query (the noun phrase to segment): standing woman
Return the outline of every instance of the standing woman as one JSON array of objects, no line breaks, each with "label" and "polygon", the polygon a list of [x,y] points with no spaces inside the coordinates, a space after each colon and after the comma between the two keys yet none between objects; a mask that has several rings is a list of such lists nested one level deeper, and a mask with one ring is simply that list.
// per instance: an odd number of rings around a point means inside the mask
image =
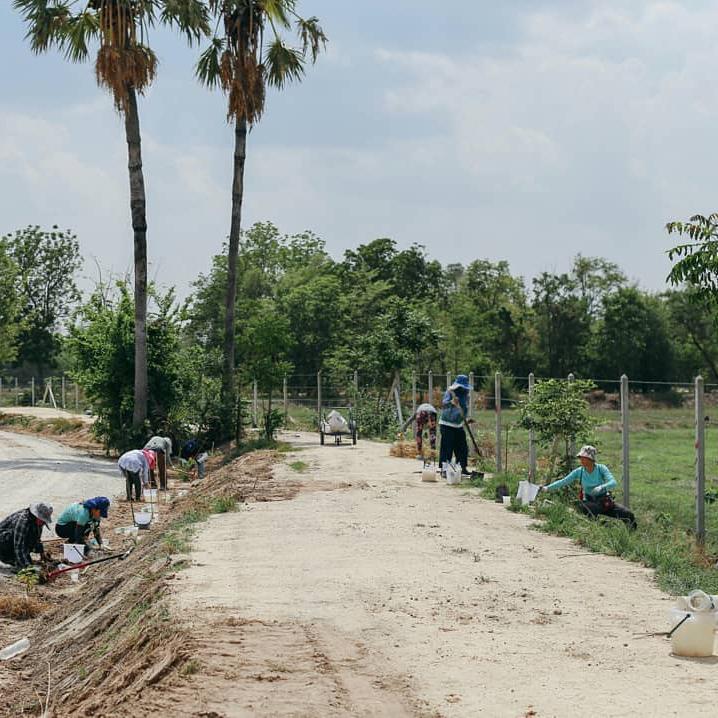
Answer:
[{"label": "standing woman", "polygon": [[441,414],[439,422],[441,439],[440,450],[440,465],[443,474],[444,462],[450,462],[453,454],[461,467],[463,475],[468,476],[468,448],[464,426],[464,420],[468,413],[469,378],[465,375],[458,375],[455,381],[447,390],[443,397]]},{"label": "standing woman", "polygon": [[109,498],[100,496],[80,502],[71,503],[58,517],[55,527],[56,534],[71,543],[78,544],[85,544],[85,554],[89,549],[87,542],[90,533],[93,533],[98,545],[102,548],[102,539],[100,531],[100,524],[101,518],[107,518],[110,502]]}]

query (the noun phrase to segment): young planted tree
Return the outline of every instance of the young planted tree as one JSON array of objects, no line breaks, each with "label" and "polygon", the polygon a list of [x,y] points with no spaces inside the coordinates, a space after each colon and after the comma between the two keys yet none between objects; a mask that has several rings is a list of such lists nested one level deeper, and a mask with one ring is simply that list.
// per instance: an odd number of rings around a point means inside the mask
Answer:
[{"label": "young planted tree", "polygon": [[[296,12],[296,0],[208,0],[208,8],[216,19],[216,29],[210,45],[200,56],[196,69],[197,79],[210,88],[220,87],[228,96],[227,120],[234,123],[235,137],[231,216],[229,239],[224,335],[223,398],[226,425],[229,430],[235,396],[235,306],[237,282],[237,261],[240,237],[247,135],[248,129],[260,120],[264,110],[266,85],[282,90],[289,81],[300,80],[304,73],[307,56],[314,62],[327,39],[316,17],[302,18]],[[281,32],[296,28],[300,43],[298,47],[288,46]],[[265,47],[265,30],[271,32],[271,39]]]},{"label": "young planted tree", "polygon": [[39,53],[57,47],[69,61],[82,62],[90,58],[90,46],[94,41],[99,45],[95,59],[95,71],[98,84],[112,94],[116,109],[124,118],[128,155],[131,217],[134,236],[134,345],[135,349],[133,423],[137,427],[145,421],[147,414],[147,350],[146,327],[147,305],[147,239],[146,204],[137,95],[145,92],[155,78],[158,58],[148,44],[149,28],[158,22],[176,27],[192,41],[209,32],[206,7],[200,0],[19,0],[14,0],[14,7],[20,12],[28,27],[27,35],[33,51]]}]

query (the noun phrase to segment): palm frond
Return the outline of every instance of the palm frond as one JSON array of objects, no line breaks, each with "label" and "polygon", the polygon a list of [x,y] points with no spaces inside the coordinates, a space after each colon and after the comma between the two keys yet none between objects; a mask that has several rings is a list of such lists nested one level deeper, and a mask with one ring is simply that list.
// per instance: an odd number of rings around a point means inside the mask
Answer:
[{"label": "palm frond", "polygon": [[211,31],[207,6],[202,0],[165,0],[160,15],[161,22],[177,29],[186,36],[189,44],[197,42],[204,36],[208,36]]},{"label": "palm frond", "polygon": [[304,57],[300,50],[286,46],[278,37],[268,47],[265,55],[266,77],[269,84],[281,90],[289,82],[301,79],[304,74]]},{"label": "palm frond", "polygon": [[99,85],[108,89],[112,93],[117,110],[123,113],[127,108],[128,90],[131,86],[142,95],[152,82],[156,74],[158,62],[155,53],[147,46],[137,44],[129,47],[120,48],[113,46],[101,46],[98,52],[95,68],[97,81]]},{"label": "palm frond", "polygon": [[215,88],[221,84],[221,76],[222,74],[220,57],[224,51],[225,47],[225,40],[215,37],[209,46],[200,56],[195,68],[195,74],[200,82],[210,88]]},{"label": "palm frond", "polygon": [[86,60],[89,54],[88,41],[98,36],[100,31],[99,18],[95,13],[85,11],[68,19],[61,30],[61,38],[58,44],[63,51],[67,59],[73,62],[80,62]]},{"label": "palm frond", "polygon": [[320,25],[317,17],[313,16],[307,19],[298,18],[296,23],[299,36],[302,42],[304,55],[306,55],[307,50],[311,50],[312,62],[316,62],[317,57],[321,49],[325,49],[328,39]]},{"label": "palm frond", "polygon": [[39,53],[46,51],[53,45],[58,45],[61,39],[63,26],[71,16],[71,11],[68,3],[55,0],[14,0],[13,8],[19,11],[28,28],[25,38],[30,41],[32,52]]},{"label": "palm frond", "polygon": [[266,15],[272,23],[275,23],[285,28],[291,28],[291,20],[290,15],[295,14],[296,0],[260,0],[261,9]]}]

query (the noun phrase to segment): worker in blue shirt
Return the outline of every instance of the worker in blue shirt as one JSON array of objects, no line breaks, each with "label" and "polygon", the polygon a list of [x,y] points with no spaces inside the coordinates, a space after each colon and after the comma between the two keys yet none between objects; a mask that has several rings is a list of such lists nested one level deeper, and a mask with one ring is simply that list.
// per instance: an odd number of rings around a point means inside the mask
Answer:
[{"label": "worker in blue shirt", "polygon": [[616,503],[609,491],[616,486],[617,482],[606,465],[596,463],[596,457],[597,451],[595,447],[587,445],[582,447],[578,455],[581,466],[571,472],[565,477],[542,487],[542,491],[554,491],[578,481],[581,483],[581,492],[578,504],[579,511],[593,517],[604,515],[621,520],[633,530],[637,526],[635,516],[629,509]]}]

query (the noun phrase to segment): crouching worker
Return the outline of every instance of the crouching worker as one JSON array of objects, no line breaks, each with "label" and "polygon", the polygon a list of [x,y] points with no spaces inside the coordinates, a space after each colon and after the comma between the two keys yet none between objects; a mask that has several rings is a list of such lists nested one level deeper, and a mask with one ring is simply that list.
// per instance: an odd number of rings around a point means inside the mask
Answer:
[{"label": "crouching worker", "polygon": [[44,525],[48,527],[52,521],[52,506],[39,502],[31,504],[28,508],[13,513],[0,522],[0,561],[21,570],[32,566],[31,552],[39,554],[41,559],[45,557],[44,548],[41,542],[41,534]]},{"label": "crouching worker", "polygon": [[458,375],[454,383],[448,388],[443,398],[441,416],[439,422],[441,435],[440,454],[440,466],[443,474],[444,462],[451,462],[453,455],[461,466],[463,476],[469,476],[468,466],[468,448],[464,425],[464,421],[468,412],[469,378],[465,375]]},{"label": "crouching worker", "polygon": [[581,482],[581,491],[578,507],[581,512],[592,517],[603,515],[623,521],[630,529],[635,529],[637,525],[635,515],[628,509],[616,503],[610,494],[610,490],[616,486],[617,482],[606,465],[596,463],[596,457],[597,451],[595,447],[587,445],[582,447],[578,455],[581,466],[571,472],[565,477],[542,487],[542,491],[554,491],[577,481]]},{"label": "crouching worker", "polygon": [[437,411],[434,406],[429,403],[422,403],[417,408],[414,414],[405,422],[401,428],[401,433],[403,433],[412,421],[415,425],[415,437],[417,452],[417,458],[423,458],[423,438],[424,430],[428,428],[429,439],[432,456],[435,458],[437,431]]},{"label": "crouching worker", "polygon": [[88,539],[91,532],[93,534],[100,548],[102,548],[102,541],[100,529],[101,518],[107,518],[110,501],[107,497],[97,497],[81,502],[76,502],[69,505],[58,517],[55,527],[55,534],[73,544],[85,544],[85,555],[89,550]]},{"label": "crouching worker", "polygon": [[118,461],[118,467],[121,473],[125,477],[126,483],[126,497],[128,501],[132,500],[132,491],[134,487],[135,500],[140,500],[142,486],[148,486],[149,480],[150,463],[146,454],[150,454],[155,455],[151,452],[145,452],[141,450],[131,450],[121,455]]}]

